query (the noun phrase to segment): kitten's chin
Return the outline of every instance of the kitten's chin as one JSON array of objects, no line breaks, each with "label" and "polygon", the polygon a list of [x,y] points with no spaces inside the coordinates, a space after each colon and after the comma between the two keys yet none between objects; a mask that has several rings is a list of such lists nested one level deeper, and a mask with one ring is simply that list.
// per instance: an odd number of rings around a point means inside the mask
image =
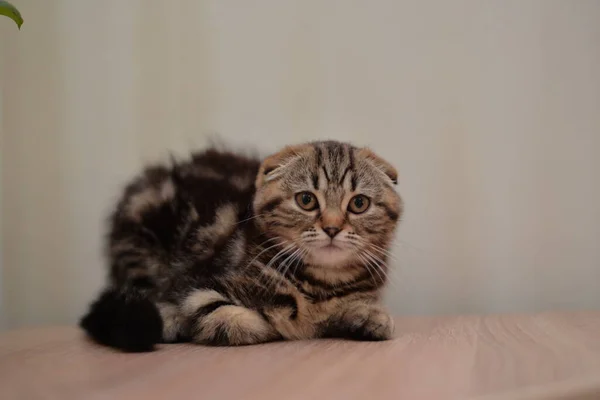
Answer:
[{"label": "kitten's chin", "polygon": [[323,246],[325,247],[313,248],[305,258],[305,261],[312,265],[316,265],[328,268],[341,268],[346,266],[351,263],[353,259],[352,255],[352,251],[336,246]]}]

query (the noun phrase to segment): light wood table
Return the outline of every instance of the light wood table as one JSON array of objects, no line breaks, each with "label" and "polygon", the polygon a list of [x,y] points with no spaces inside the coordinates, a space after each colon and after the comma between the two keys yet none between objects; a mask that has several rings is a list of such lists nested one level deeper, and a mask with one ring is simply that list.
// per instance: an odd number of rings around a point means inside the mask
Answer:
[{"label": "light wood table", "polygon": [[362,343],[329,340],[279,343],[237,348],[212,348],[188,345],[166,345],[151,354],[122,354],[93,345],[74,327],[37,328],[14,331],[0,335],[0,399],[245,399],[445,399],[479,398],[484,399],[600,399],[600,312],[556,313],[530,315],[470,316],[430,318],[399,318],[396,322],[396,339],[379,343]]}]

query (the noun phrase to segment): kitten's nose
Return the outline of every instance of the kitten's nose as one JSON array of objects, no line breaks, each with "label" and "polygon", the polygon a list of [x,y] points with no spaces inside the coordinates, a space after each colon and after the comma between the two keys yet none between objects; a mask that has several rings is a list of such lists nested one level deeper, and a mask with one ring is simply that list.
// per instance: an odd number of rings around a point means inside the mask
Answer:
[{"label": "kitten's nose", "polygon": [[340,228],[336,227],[325,227],[323,229],[327,235],[331,238],[335,237],[340,231]]}]

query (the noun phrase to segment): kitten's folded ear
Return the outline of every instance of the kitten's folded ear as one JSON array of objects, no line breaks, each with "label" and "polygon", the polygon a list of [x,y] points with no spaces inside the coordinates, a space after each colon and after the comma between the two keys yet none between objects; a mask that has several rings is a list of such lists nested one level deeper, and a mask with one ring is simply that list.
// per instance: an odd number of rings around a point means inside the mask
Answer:
[{"label": "kitten's folded ear", "polygon": [[385,174],[390,179],[393,184],[397,184],[398,178],[398,174],[395,168],[388,162],[376,154],[368,148],[362,148],[358,150],[357,156],[365,159],[371,163],[375,167]]},{"label": "kitten's folded ear", "polygon": [[301,145],[287,146],[280,151],[267,157],[262,163],[259,170],[256,181],[256,187],[259,188],[265,183],[275,178],[280,175],[285,167],[291,164],[291,162],[312,150],[312,146],[305,144],[301,144]]}]

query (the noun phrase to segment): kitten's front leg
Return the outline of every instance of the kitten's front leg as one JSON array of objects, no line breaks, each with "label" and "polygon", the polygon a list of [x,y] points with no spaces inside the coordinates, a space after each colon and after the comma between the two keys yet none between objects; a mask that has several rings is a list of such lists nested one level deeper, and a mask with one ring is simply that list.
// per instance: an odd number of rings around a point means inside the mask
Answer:
[{"label": "kitten's front leg", "polygon": [[344,338],[365,341],[379,341],[391,339],[394,328],[393,318],[378,304],[358,301],[353,301],[344,306],[328,320],[323,330],[323,336],[333,338]]},{"label": "kitten's front leg", "polygon": [[194,343],[222,346],[235,346],[262,343],[278,339],[279,335],[275,329],[258,311],[234,304],[223,295],[213,290],[195,290],[185,299],[182,309],[188,322],[187,334]]}]

